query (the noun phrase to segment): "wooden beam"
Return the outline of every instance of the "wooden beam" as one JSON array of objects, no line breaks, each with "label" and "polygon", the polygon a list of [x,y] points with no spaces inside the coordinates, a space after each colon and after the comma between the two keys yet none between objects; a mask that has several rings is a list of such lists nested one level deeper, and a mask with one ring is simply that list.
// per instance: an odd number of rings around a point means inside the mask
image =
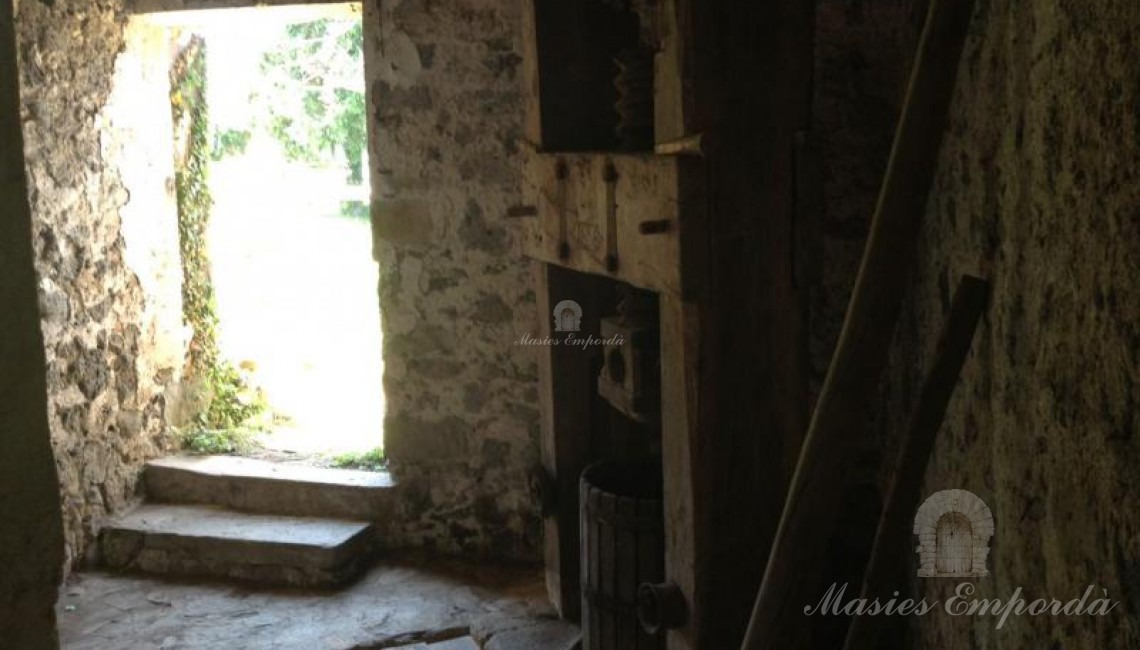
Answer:
[{"label": "wooden beam", "polygon": [[936,164],[960,60],[974,4],[973,0],[932,0],[877,209],[842,333],[802,448],[742,648],[808,648],[811,619],[804,614],[804,607],[817,599],[818,569],[823,566],[827,543],[836,522],[835,506],[843,496],[845,471],[860,436],[852,435],[851,423],[858,420],[867,401],[873,396],[885,365],[892,335],[913,265],[914,250]]},{"label": "wooden beam", "polygon": [[[692,193],[693,178],[702,178],[691,160],[647,154],[603,154],[567,153],[563,154],[538,154],[529,156],[526,171],[525,204],[535,206],[536,217],[523,224],[523,253],[531,257],[582,272],[607,277],[658,292],[679,294],[682,290],[681,220],[685,214],[702,209],[704,196]],[[645,233],[640,225],[648,221],[666,221],[670,225],[665,231]],[[611,244],[616,252],[617,267],[607,265]],[[616,179],[612,185],[605,181],[607,169],[615,171]]]},{"label": "wooden beam", "polygon": [[780,517],[809,414],[805,304],[806,291],[798,291],[794,277],[795,167],[793,159],[795,136],[811,122],[810,110],[814,3],[795,0],[756,2],[689,0],[677,3],[689,24],[684,57],[693,72],[683,88],[687,95],[685,135],[701,134],[702,157],[679,156],[680,160],[703,163],[706,170],[707,233],[701,246],[691,246],[689,229],[683,233],[683,251],[700,251],[700,256],[682,267],[697,271],[691,294],[699,309],[697,327],[696,433],[690,445],[693,542],[695,584],[687,627],[669,633],[669,649],[720,650],[740,646]]},{"label": "wooden beam", "polygon": [[[923,480],[933,446],[988,298],[989,284],[980,278],[963,275],[956,290],[949,314],[944,325],[933,364],[923,384],[917,405],[901,445],[862,589],[861,598],[871,598],[883,595],[900,568],[910,566],[906,560],[911,532],[910,527],[920,500]],[[876,639],[880,616],[857,616],[852,619],[845,646],[846,650],[872,649],[880,646]]]},{"label": "wooden beam", "polygon": [[655,57],[654,101],[655,139],[659,143],[681,140],[690,134],[695,115],[692,107],[693,95],[689,90],[693,72],[693,63],[691,49],[691,3],[684,0],[663,0],[659,6],[658,51]]},{"label": "wooden beam", "polygon": [[522,12],[521,20],[522,38],[522,78],[525,90],[524,94],[525,112],[523,130],[525,141],[530,144],[530,149],[524,153],[529,156],[542,149],[543,135],[542,124],[539,51],[538,44],[535,0],[523,0],[521,4]]},{"label": "wooden beam", "polygon": [[682,301],[678,296],[663,294],[660,301],[662,408],[662,456],[664,471],[664,503],[666,527],[665,544],[666,578],[680,589],[690,610],[690,619],[683,629],[669,631],[667,647],[671,650],[693,650],[697,648],[698,613],[691,606],[700,599],[697,581],[697,533],[695,503],[698,486],[694,483],[697,448],[699,311],[696,304]]}]

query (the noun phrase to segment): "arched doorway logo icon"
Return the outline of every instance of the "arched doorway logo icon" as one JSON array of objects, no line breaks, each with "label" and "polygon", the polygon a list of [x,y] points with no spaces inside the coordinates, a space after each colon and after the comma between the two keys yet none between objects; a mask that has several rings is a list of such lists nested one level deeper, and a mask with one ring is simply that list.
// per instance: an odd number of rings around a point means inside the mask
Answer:
[{"label": "arched doorway logo icon", "polygon": [[988,557],[990,540],[994,533],[994,523],[991,511],[981,499],[969,491],[957,489],[935,492],[919,508],[915,517],[913,532],[919,537],[916,551],[920,557],[918,577],[984,577],[989,575],[986,563]]},{"label": "arched doorway logo icon", "polygon": [[563,300],[556,305],[553,311],[554,323],[556,332],[576,332],[580,331],[582,313],[582,309],[578,303],[572,300]]}]

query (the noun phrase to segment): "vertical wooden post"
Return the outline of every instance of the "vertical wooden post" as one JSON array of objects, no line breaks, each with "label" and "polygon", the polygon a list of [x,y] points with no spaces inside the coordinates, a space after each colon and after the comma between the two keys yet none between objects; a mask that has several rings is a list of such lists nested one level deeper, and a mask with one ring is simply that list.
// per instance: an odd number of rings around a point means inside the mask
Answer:
[{"label": "vertical wooden post", "polygon": [[841,335],[804,443],[742,648],[748,650],[777,647],[808,648],[811,619],[804,614],[804,606],[819,599],[815,591],[827,543],[836,522],[835,504],[841,501],[846,466],[857,439],[850,427],[875,389],[883,369],[913,261],[915,246],[935,168],[974,0],[932,0],[869,239]]},{"label": "vertical wooden post", "polygon": [[686,627],[668,633],[668,650],[693,650],[698,649],[696,631],[701,625],[691,604],[700,602],[697,581],[697,524],[696,520],[694,474],[697,431],[698,353],[698,309],[694,304],[684,302],[679,296],[662,295],[660,303],[661,349],[662,455],[664,471],[664,497],[666,578],[680,588],[690,606],[690,619]]}]

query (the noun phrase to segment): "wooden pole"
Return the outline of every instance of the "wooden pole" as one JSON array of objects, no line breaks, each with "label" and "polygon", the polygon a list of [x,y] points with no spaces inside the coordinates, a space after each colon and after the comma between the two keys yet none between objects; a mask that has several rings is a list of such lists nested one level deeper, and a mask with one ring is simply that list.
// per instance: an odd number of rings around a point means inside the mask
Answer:
[{"label": "wooden pole", "polygon": [[[942,332],[933,364],[923,384],[918,402],[901,445],[878,529],[860,597],[868,599],[884,595],[893,576],[902,576],[901,567],[910,566],[906,560],[911,524],[920,500],[923,480],[934,443],[987,301],[989,286],[985,280],[967,275],[961,278]],[[879,647],[876,642],[880,616],[855,616],[851,623],[844,648],[848,650],[872,649]]]},{"label": "wooden pole", "polygon": [[803,445],[741,650],[809,647],[811,618],[804,614],[804,607],[819,600],[815,591],[826,548],[836,520],[836,506],[842,499],[846,466],[859,439],[853,423],[858,423],[880,380],[907,283],[912,271],[915,246],[935,168],[974,0],[933,0],[930,6],[868,241],[839,342]]}]

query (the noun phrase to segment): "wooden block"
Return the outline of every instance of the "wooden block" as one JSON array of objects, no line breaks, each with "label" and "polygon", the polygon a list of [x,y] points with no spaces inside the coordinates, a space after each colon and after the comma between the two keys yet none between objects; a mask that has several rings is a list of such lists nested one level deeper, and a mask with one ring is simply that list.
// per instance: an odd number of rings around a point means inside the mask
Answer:
[{"label": "wooden block", "polygon": [[[524,223],[524,252],[534,258],[583,272],[611,277],[638,287],[663,292],[680,293],[682,288],[681,239],[686,209],[699,210],[701,197],[682,197],[682,175],[688,168],[682,158],[650,154],[536,154],[528,157],[524,203],[537,206],[538,217]],[[610,211],[605,178],[607,167],[616,171],[617,179],[613,194],[616,207],[614,211],[617,258],[616,268],[607,265],[608,216]],[[658,233],[641,234],[641,222],[663,220],[675,225]]]}]

